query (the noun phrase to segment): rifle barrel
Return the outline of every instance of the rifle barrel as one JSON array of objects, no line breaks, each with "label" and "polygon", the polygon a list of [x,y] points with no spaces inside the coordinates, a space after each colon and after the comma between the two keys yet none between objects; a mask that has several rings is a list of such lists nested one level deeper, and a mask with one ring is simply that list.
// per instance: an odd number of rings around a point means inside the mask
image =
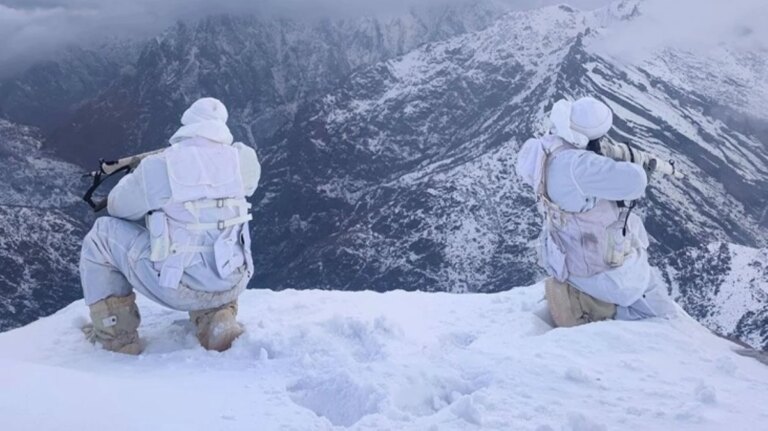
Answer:
[{"label": "rifle barrel", "polygon": [[102,161],[100,168],[103,174],[109,175],[121,169],[123,169],[127,166],[133,171],[143,159],[152,155],[159,154],[166,149],[162,149],[153,151],[125,157],[114,161]]}]

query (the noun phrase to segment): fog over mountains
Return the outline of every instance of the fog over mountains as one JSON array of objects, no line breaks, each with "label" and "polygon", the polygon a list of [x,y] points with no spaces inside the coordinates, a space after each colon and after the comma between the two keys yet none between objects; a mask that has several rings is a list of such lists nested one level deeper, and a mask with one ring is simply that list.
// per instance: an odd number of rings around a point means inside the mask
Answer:
[{"label": "fog over mountains", "polygon": [[[213,2],[202,0],[136,0],[128,2],[117,0],[1,0],[0,5],[0,79],[19,72],[37,61],[62,58],[59,52],[73,45],[89,48],[98,48],[104,40],[124,39],[142,41],[155,36],[177,21],[193,22],[213,14],[256,15],[271,19],[287,18],[296,21],[311,21],[331,17],[335,19],[357,19],[367,16],[386,18],[398,17],[411,13],[439,15],[447,8],[469,3],[482,3],[507,10],[532,8],[556,4],[556,0],[393,0],[384,2],[376,0],[223,0]],[[591,8],[607,4],[610,0],[574,0],[570,3],[576,7]]]},{"label": "fog over mountains", "polygon": [[[768,346],[765,273],[753,269],[768,243],[768,117],[766,113],[766,62],[758,31],[740,33],[703,55],[679,37],[668,47],[652,41],[629,55],[617,49],[628,29],[646,28],[659,19],[658,2],[634,0],[586,12],[565,5],[515,12],[501,2],[469,2],[384,15],[311,20],[223,14],[176,24],[144,42],[110,42],[94,49],[72,48],[58,60],[39,63],[0,83],[0,148],[4,170],[0,183],[13,192],[0,202],[0,257],[6,263],[0,270],[0,328],[18,326],[57,309],[80,296],[76,271],[78,243],[92,221],[76,196],[87,184],[76,183],[78,170],[93,169],[98,160],[162,147],[177,126],[180,113],[195,99],[206,94],[222,99],[230,109],[230,125],[236,138],[254,146],[263,162],[263,182],[254,199],[253,248],[257,271],[251,287],[277,289],[405,290],[493,292],[531,284],[542,277],[531,248],[540,224],[532,196],[514,174],[515,154],[525,139],[547,131],[543,117],[557,98],[593,94],[609,103],[618,118],[611,136],[674,160],[689,175],[683,180],[655,176],[641,210],[652,238],[652,256],[684,308],[712,328],[763,348]],[[692,269],[707,261],[707,282]],[[738,292],[740,301],[724,301],[721,292]],[[32,258],[41,270],[31,275],[26,266]],[[754,275],[749,282],[738,281],[745,270]]]}]

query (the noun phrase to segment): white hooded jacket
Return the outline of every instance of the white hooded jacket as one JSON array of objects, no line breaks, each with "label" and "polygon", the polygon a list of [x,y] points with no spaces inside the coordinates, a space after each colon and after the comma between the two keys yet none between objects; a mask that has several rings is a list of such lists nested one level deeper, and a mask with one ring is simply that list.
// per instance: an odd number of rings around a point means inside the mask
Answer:
[{"label": "white hooded jacket", "polygon": [[[540,262],[550,275],[561,280],[598,299],[618,305],[617,318],[627,320],[666,314],[670,311],[670,303],[663,288],[653,275],[647,257],[648,237],[641,220],[634,213],[628,216],[625,230],[615,201],[629,201],[641,198],[647,185],[647,176],[641,167],[631,163],[615,161],[584,150],[589,140],[597,139],[605,135],[612,126],[612,113],[606,105],[592,98],[584,98],[574,102],[563,100],[556,103],[550,116],[555,134],[526,142],[519,152],[516,169],[524,182],[533,188],[538,197],[545,219],[540,240]],[[620,229],[619,235],[610,236],[618,225]],[[613,241],[617,236],[621,236],[621,241]]]},{"label": "white hooded jacket", "polygon": [[[641,167],[627,162],[617,162],[587,151],[576,149],[563,141],[560,137],[552,135],[541,139],[532,139],[525,143],[518,156],[517,170],[527,184],[531,185],[539,193],[544,193],[560,210],[574,214],[594,214],[584,219],[594,218],[597,224],[604,224],[617,219],[618,211],[613,201],[638,199],[644,192],[647,182],[646,174]],[[647,235],[640,219],[634,214],[629,217],[629,230],[632,236],[632,250],[622,265],[615,268],[600,266],[598,262],[590,262],[603,257],[602,250],[591,254],[577,237],[590,230],[589,226],[578,227],[579,234],[573,236],[575,243],[560,244],[567,258],[554,253],[558,245],[543,241],[551,237],[545,226],[543,234],[541,258],[550,275],[570,282],[581,290],[601,300],[624,306],[630,305],[642,297],[649,284],[650,270],[645,249],[648,245]],[[550,157],[546,153],[558,147]],[[581,260],[587,260],[585,267]]]},{"label": "white hooded jacket", "polygon": [[122,179],[110,193],[108,199],[108,213],[115,217],[137,221],[145,217],[152,244],[152,259],[160,273],[160,285],[167,288],[176,288],[185,270],[194,265],[202,265],[210,270],[210,275],[201,284],[206,291],[217,292],[231,289],[231,274],[240,272],[249,279],[253,271],[248,228],[248,205],[244,198],[252,195],[257,188],[261,169],[255,150],[241,143],[232,143],[232,136],[226,124],[227,116],[226,108],[217,99],[200,99],[187,110],[182,118],[182,126],[171,139],[172,146],[161,153],[144,159],[135,171]]}]

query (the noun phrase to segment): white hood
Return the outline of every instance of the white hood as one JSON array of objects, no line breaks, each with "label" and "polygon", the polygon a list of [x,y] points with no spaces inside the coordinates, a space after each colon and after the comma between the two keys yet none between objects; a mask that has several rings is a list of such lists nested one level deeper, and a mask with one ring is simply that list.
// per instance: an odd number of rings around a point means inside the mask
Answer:
[{"label": "white hood", "polygon": [[555,133],[566,141],[580,148],[585,148],[590,140],[597,139],[605,135],[612,126],[613,114],[607,105],[591,97],[586,97],[573,102],[563,99],[555,103],[550,114],[550,119],[553,125]]},{"label": "white hood", "polygon": [[192,104],[184,113],[181,119],[182,127],[170,138],[169,142],[173,145],[192,138],[203,138],[213,142],[225,145],[231,145],[233,141],[233,137],[226,123],[228,119],[228,113],[224,104],[215,98],[201,98]]}]

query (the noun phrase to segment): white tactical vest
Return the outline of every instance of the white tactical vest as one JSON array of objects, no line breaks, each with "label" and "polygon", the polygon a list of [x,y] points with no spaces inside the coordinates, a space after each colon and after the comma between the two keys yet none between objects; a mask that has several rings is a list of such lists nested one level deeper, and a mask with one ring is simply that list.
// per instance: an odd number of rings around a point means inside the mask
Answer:
[{"label": "white tactical vest", "polygon": [[544,216],[542,231],[539,240],[539,256],[540,264],[552,276],[562,282],[566,281],[571,275],[579,277],[590,277],[621,265],[626,257],[632,252],[632,246],[638,242],[633,240],[633,228],[638,223],[626,221],[629,216],[627,208],[620,209],[615,202],[597,199],[593,207],[583,212],[568,212],[561,209],[548,198],[546,182],[548,163],[563,151],[576,149],[571,145],[557,137],[546,137],[541,140],[542,150],[535,161],[538,165],[535,170],[534,189],[537,195],[540,213]]},{"label": "white tactical vest", "polygon": [[233,146],[210,143],[204,140],[192,140],[172,146],[161,154],[166,160],[168,177],[172,197],[162,208],[147,215],[146,223],[151,239],[151,259],[160,272],[160,286],[177,289],[185,269],[206,259],[213,259],[218,277],[226,278],[237,270],[253,272],[253,265],[250,249],[250,238],[247,223],[251,218],[241,175],[238,151]]}]

